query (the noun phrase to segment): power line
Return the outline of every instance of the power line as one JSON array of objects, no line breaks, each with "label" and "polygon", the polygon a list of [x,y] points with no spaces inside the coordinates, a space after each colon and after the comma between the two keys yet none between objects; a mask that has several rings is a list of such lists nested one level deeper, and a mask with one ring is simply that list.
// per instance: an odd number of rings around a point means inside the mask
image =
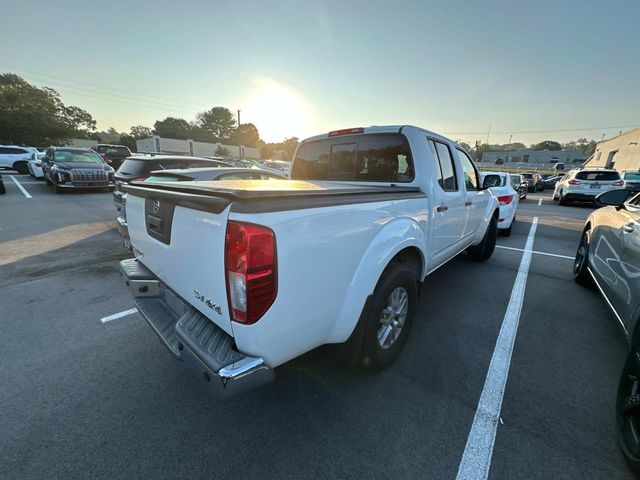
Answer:
[{"label": "power line", "polygon": [[[529,134],[552,133],[572,132],[591,131],[606,130],[617,129],[632,128],[638,125],[627,125],[623,126],[595,127],[584,128],[566,129],[544,130],[522,131],[491,132],[491,134],[496,135],[521,134]],[[477,131],[479,132],[443,132],[447,135],[483,135],[487,132]]]},{"label": "power line", "polygon": [[79,84],[84,86],[88,86],[100,89],[123,93],[128,95],[132,95],[136,97],[146,97],[180,105],[188,105],[197,108],[203,108],[202,105],[175,99],[137,92],[129,91],[92,83],[66,78],[25,70],[18,69],[5,65],[1,65],[0,67],[16,71],[16,72],[67,82]]}]

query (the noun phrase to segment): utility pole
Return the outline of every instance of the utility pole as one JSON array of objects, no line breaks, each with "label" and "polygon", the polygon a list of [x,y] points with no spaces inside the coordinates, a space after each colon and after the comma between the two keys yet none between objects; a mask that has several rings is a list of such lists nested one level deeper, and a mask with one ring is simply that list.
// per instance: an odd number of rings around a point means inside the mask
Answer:
[{"label": "utility pole", "polygon": [[486,144],[489,144],[489,141],[491,129],[491,125],[490,123],[488,130]]},{"label": "utility pole", "polygon": [[510,146],[512,139],[512,134],[510,134],[509,143],[508,141],[506,152],[507,150],[506,159],[506,163],[509,163],[510,159],[508,152],[510,151]]},{"label": "utility pole", "polygon": [[241,123],[240,122],[240,116],[241,110],[239,109],[237,111],[238,125],[238,129],[239,149],[239,158],[241,161],[242,157],[242,133],[240,127]]},{"label": "utility pole", "polygon": [[604,141],[604,139],[606,135],[604,132],[602,135],[602,137],[601,141]]}]

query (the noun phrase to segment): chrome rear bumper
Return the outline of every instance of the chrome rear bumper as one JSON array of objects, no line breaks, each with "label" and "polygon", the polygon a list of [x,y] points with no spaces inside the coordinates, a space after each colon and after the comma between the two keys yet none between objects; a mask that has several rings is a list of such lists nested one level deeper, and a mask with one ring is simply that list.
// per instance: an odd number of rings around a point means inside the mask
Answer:
[{"label": "chrome rear bumper", "polygon": [[120,261],[121,274],[134,297],[138,310],[174,356],[186,362],[197,375],[208,383],[216,395],[227,396],[254,389],[274,380],[274,371],[260,358],[250,357],[236,350],[234,339],[205,316],[182,300],[179,296],[169,289],[150,271],[142,264],[135,259]]}]

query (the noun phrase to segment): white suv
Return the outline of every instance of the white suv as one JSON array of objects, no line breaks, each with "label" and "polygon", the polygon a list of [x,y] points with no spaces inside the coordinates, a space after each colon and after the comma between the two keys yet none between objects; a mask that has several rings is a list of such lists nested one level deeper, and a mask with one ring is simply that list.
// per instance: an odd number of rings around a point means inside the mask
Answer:
[{"label": "white suv", "polygon": [[17,170],[20,174],[29,174],[28,163],[29,160],[37,160],[37,149],[30,147],[8,146],[0,146],[0,168],[5,168]]},{"label": "white suv", "polygon": [[609,169],[583,169],[579,170],[571,170],[560,180],[556,184],[553,196],[553,200],[558,200],[560,205],[565,205],[570,201],[577,201],[594,202],[597,195],[603,192],[616,189],[623,188],[624,183],[620,175],[617,171]]}]

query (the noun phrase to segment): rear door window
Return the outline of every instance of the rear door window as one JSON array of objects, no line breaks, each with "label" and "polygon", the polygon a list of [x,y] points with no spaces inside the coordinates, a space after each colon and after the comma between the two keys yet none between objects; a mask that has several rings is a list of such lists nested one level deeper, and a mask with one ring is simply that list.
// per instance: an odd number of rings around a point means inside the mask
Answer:
[{"label": "rear door window", "polygon": [[437,163],[436,167],[438,178],[438,182],[441,188],[445,191],[456,191],[458,190],[454,164],[449,147],[443,143],[429,139],[428,142],[431,152]]},{"label": "rear door window", "polygon": [[344,136],[319,140],[305,143],[301,145],[294,161],[291,178],[298,180],[332,180],[374,182],[387,182],[392,183],[413,181],[414,175],[413,161],[408,143],[402,134],[369,134]]},{"label": "rear door window", "polygon": [[612,171],[581,171],[576,174],[575,178],[578,180],[595,181],[613,181],[620,180],[620,176],[618,172]]}]

